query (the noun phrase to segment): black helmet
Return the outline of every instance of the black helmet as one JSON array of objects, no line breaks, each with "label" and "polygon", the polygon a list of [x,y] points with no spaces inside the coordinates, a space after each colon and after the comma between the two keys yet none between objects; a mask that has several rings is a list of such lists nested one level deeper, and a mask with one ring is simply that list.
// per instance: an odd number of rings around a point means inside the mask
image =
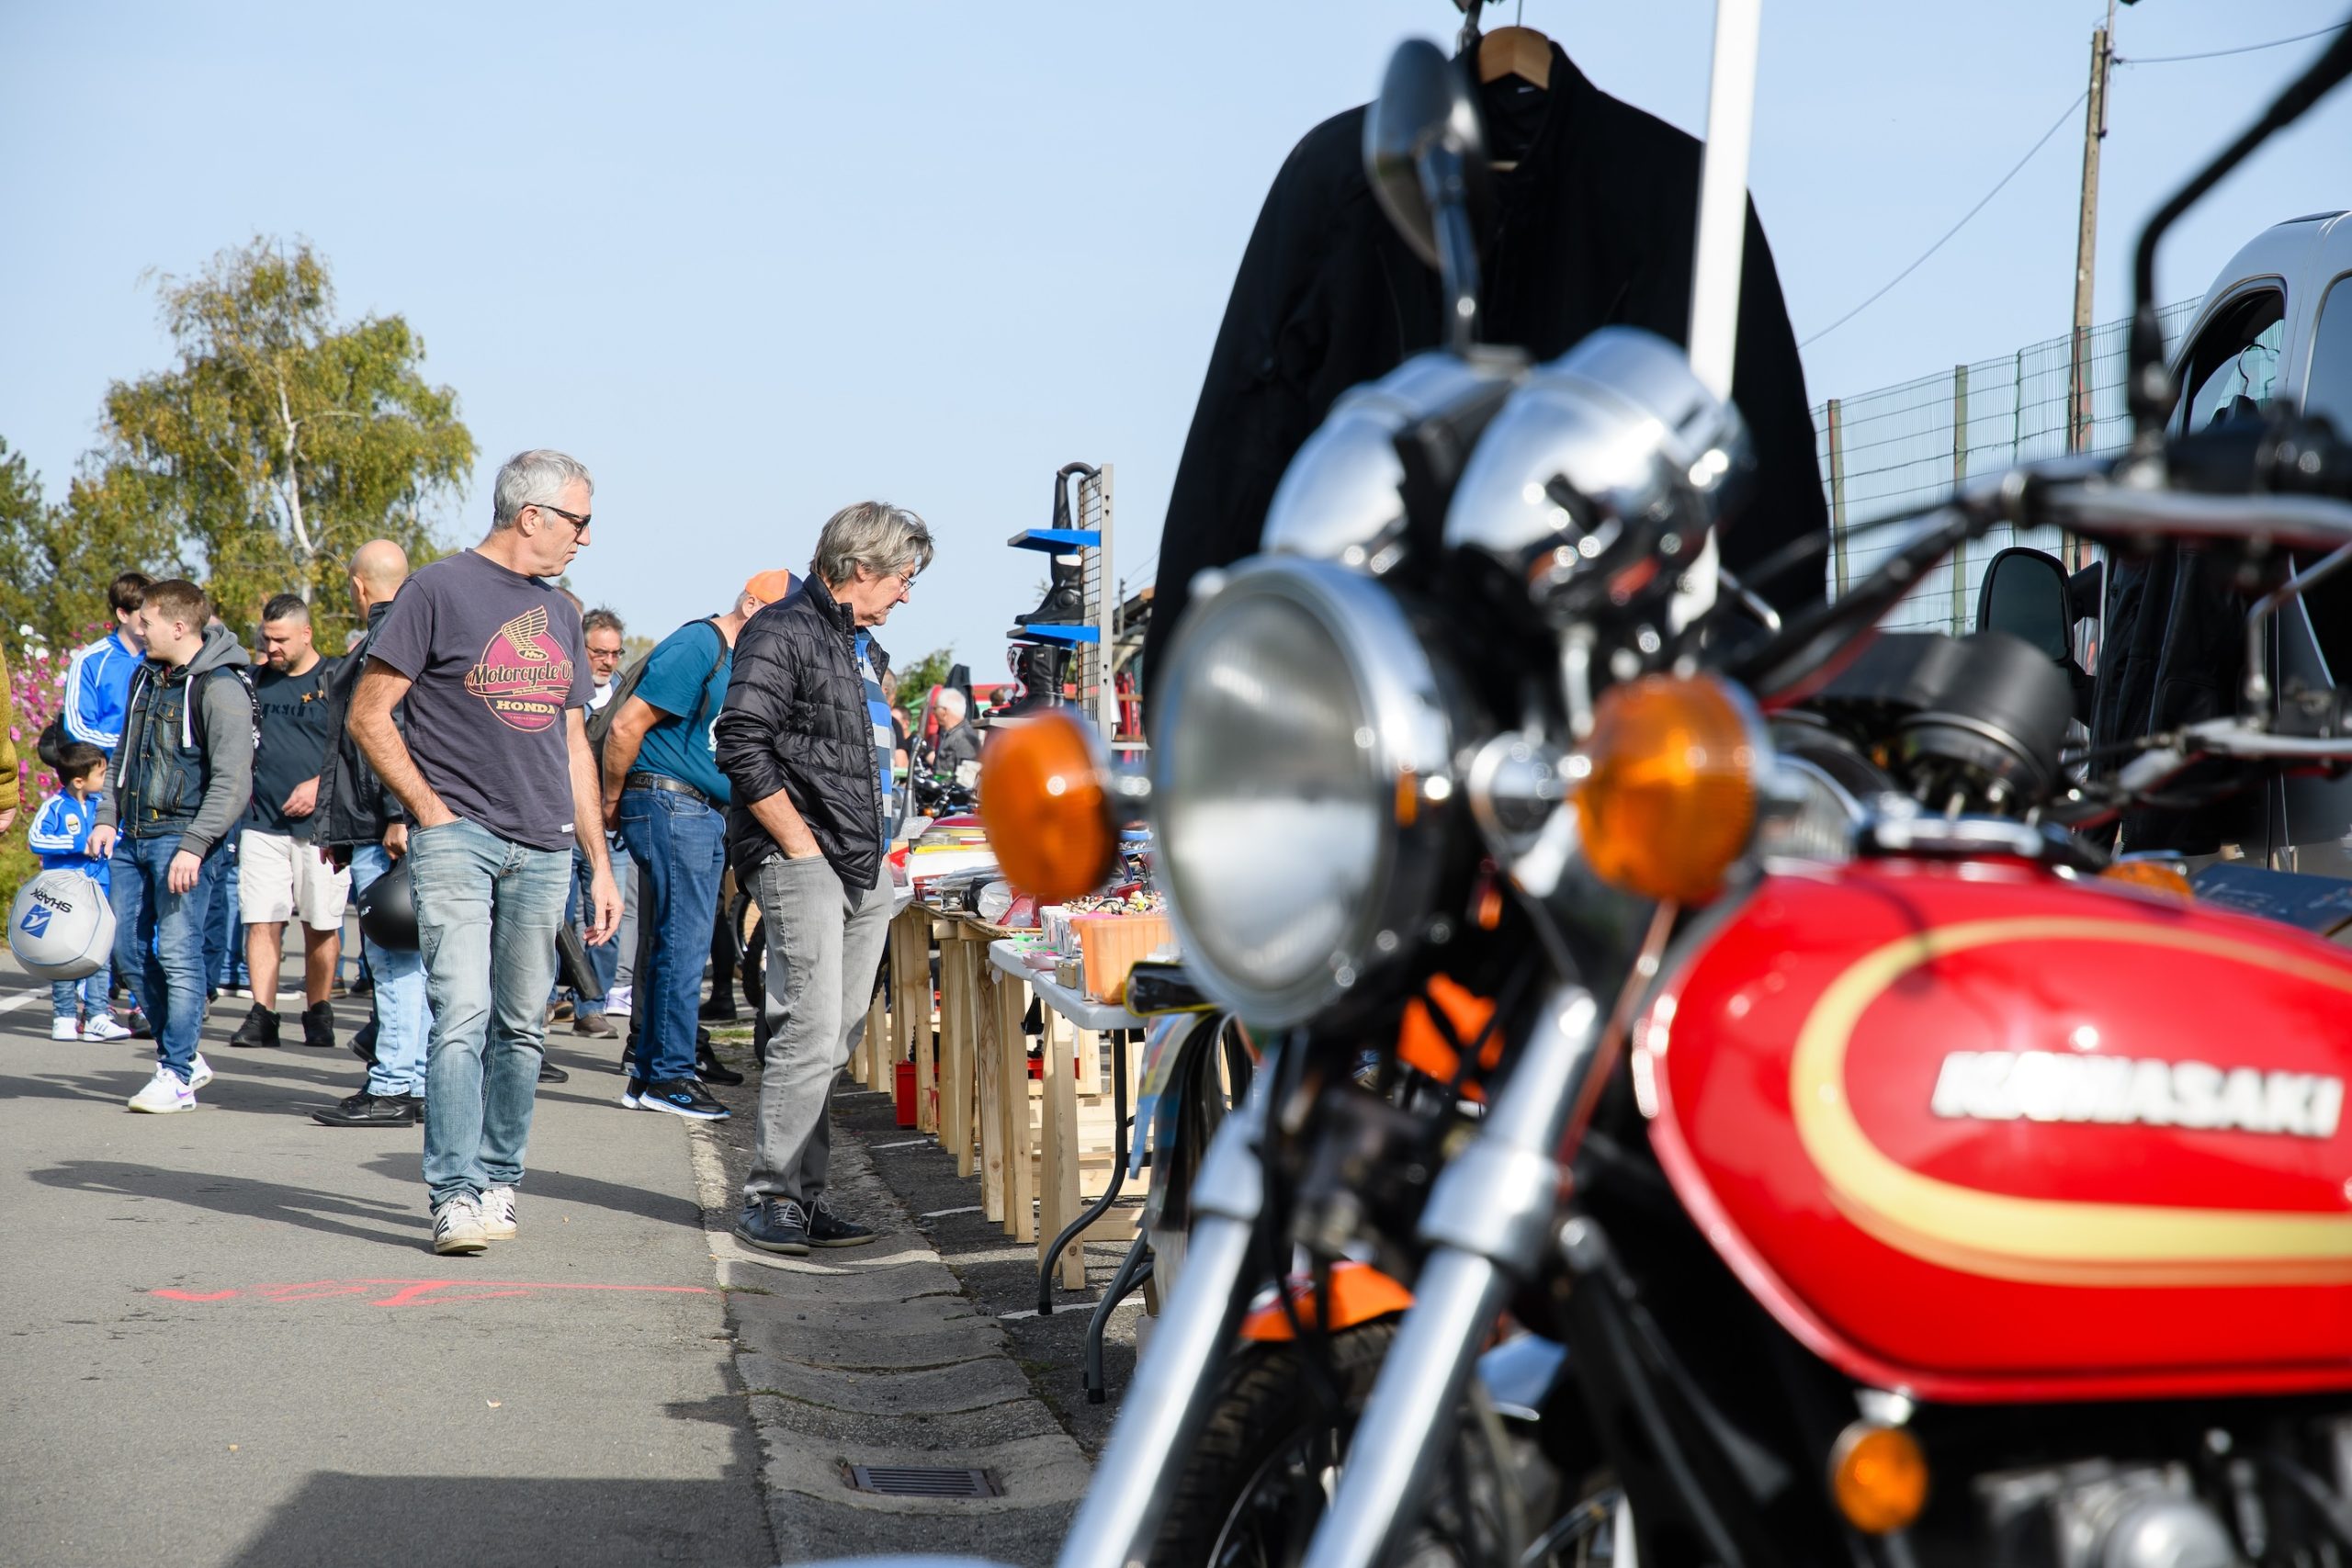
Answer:
[{"label": "black helmet", "polygon": [[405,856],[395,862],[390,870],[357,892],[356,901],[364,935],[386,950],[416,951],[420,946],[416,911],[410,874],[410,861]]}]

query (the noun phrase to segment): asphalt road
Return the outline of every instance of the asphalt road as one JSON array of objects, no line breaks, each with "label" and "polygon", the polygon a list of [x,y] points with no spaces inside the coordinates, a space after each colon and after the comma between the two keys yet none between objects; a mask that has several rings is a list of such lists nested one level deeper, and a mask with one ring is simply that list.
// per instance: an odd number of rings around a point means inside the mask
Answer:
[{"label": "asphalt road", "polygon": [[[192,1114],[134,1116],[123,1103],[152,1071],[151,1044],[51,1043],[47,994],[0,956],[0,1560],[17,1568],[104,1564],[573,1565],[691,1562],[715,1568],[775,1562],[759,1472],[682,1123],[665,1115],[621,1111],[605,1062],[559,1039],[552,1058],[574,1071],[571,1084],[541,1088],[516,1237],[473,1259],[431,1253],[417,1130],[330,1130],[306,1114],[356,1087],[359,1068],[345,1050],[232,1051],[225,1039],[247,1004],[222,998],[202,1044],[217,1075]],[[365,1015],[356,998],[336,1004],[345,1032]]]}]

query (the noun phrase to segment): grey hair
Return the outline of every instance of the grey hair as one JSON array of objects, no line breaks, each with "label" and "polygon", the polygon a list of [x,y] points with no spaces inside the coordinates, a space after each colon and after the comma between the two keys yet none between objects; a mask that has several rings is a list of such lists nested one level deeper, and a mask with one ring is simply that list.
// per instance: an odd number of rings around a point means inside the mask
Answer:
[{"label": "grey hair", "polygon": [[594,486],[588,468],[575,458],[554,449],[531,449],[515,454],[500,468],[493,490],[493,529],[511,527],[526,505],[552,505],[569,481],[576,479],[586,485],[593,497]]},{"label": "grey hair", "polygon": [[940,708],[960,719],[968,716],[968,703],[962,690],[947,686],[942,690],[935,700]]},{"label": "grey hair", "polygon": [[600,629],[608,629],[617,634],[625,633],[625,626],[618,615],[608,607],[600,606],[585,613],[582,618],[583,635]]},{"label": "grey hair", "polygon": [[925,569],[933,558],[933,544],[925,522],[912,511],[887,503],[870,501],[854,503],[837,512],[823,525],[811,563],[812,572],[830,586],[853,581],[860,564],[878,576],[906,570],[910,575]]}]

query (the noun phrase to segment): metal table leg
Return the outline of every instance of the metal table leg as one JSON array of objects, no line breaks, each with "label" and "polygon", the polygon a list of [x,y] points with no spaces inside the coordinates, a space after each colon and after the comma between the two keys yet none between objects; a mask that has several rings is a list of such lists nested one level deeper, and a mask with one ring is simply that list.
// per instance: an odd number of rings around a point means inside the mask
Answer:
[{"label": "metal table leg", "polygon": [[1084,1353],[1083,1384],[1089,1404],[1103,1404],[1107,1399],[1102,1362],[1104,1337],[1112,1312],[1121,1301],[1152,1276],[1153,1267],[1148,1235],[1140,1232],[1095,1310],[1087,1333]]}]

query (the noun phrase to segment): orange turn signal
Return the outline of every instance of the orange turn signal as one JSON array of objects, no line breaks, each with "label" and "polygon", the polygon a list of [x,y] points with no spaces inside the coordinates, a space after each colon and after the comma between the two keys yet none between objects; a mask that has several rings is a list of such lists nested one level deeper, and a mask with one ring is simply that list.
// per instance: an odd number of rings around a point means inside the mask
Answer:
[{"label": "orange turn signal", "polygon": [[1652,898],[1688,903],[1712,896],[1749,842],[1756,817],[1759,739],[1749,715],[1731,691],[1711,678],[1649,676],[1611,689],[1600,699],[1585,752],[1591,769],[1575,795],[1588,860],[1601,879]]},{"label": "orange turn signal", "polygon": [[1001,868],[1016,887],[1050,903],[1093,892],[1110,874],[1116,861],[1117,829],[1110,810],[1105,763],[1091,731],[1066,712],[1048,710],[1015,724],[993,728],[983,750],[978,812]]},{"label": "orange turn signal", "polygon": [[2177,897],[2183,901],[2194,901],[2193,887],[2183,866],[2174,860],[2120,860],[2098,874],[2104,879]]},{"label": "orange turn signal", "polygon": [[1859,1420],[1841,1433],[1832,1450],[1830,1480],[1833,1497],[1840,1513],[1854,1529],[1869,1535],[1884,1535],[1907,1528],[1923,1510],[1928,1492],[1928,1472],[1924,1454],[1916,1438],[1905,1429]]}]

